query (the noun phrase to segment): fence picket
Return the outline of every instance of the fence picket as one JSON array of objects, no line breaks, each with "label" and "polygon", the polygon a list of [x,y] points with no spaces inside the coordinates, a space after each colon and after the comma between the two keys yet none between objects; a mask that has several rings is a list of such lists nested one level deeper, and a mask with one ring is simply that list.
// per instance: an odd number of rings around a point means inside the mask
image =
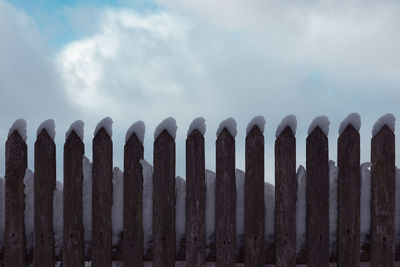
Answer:
[{"label": "fence picket", "polygon": [[297,189],[296,166],[296,139],[290,127],[286,127],[279,137],[277,137],[275,144],[275,242],[276,266],[296,266],[296,209]]},{"label": "fence picket", "polygon": [[34,228],[35,232],[34,239],[34,243],[33,258],[34,266],[41,267],[54,267],[55,261],[54,236],[53,227],[53,193],[55,189],[56,173],[56,150],[55,143],[44,128],[39,134],[35,143],[34,190]]},{"label": "fence picket", "polygon": [[111,266],[112,260],[112,223],[111,218],[112,200],[113,202],[112,193],[113,188],[112,181],[113,174],[112,169],[113,164],[112,159],[113,146],[111,138],[103,127],[97,133],[93,139],[93,147],[92,186],[92,266]]},{"label": "fence picket", "polygon": [[360,159],[360,136],[357,130],[350,124],[339,137],[338,142],[338,207],[338,228],[337,243],[338,265],[345,267],[360,266],[360,192],[361,182]]},{"label": "fence picket", "polygon": [[264,236],[264,163],[264,135],[257,126],[254,126],[246,136],[245,159],[245,262],[246,266],[263,266],[265,261]]},{"label": "fence picket", "polygon": [[143,190],[143,177],[142,168],[140,161],[143,157],[144,150],[143,145],[137,137],[136,134],[132,134],[124,146],[124,221],[123,244],[123,266],[142,267],[143,265],[143,208],[142,204]]},{"label": "fence picket", "polygon": [[82,190],[83,178],[83,165],[82,161],[84,153],[84,144],[74,130],[69,135],[64,145],[64,172],[63,203],[65,203],[63,213],[64,222],[63,231],[63,266],[68,267],[83,266],[84,262],[83,226]]},{"label": "fence picket", "polygon": [[236,248],[236,192],[235,169],[235,140],[225,127],[216,140],[216,173],[215,206],[215,213],[216,223],[215,227],[216,235],[216,266],[234,266],[235,262]]},{"label": "fence picket", "polygon": [[5,186],[5,213],[4,258],[4,266],[9,267],[7,266],[13,267],[26,266],[25,230],[24,225],[24,216],[25,202],[24,185],[23,181],[27,164],[27,147],[26,142],[22,139],[17,130],[15,130],[8,138],[6,142],[6,163]]},{"label": "fence picket", "polygon": [[205,210],[206,205],[205,200],[206,189],[205,178],[205,162],[204,141],[204,137],[198,130],[194,130],[186,139],[186,220],[186,261],[189,266],[205,266],[205,247],[206,243]]},{"label": "fence picket", "polygon": [[165,129],[157,138],[154,143],[154,163],[153,186],[154,190],[153,199],[153,265],[157,267],[162,267],[175,266],[175,253],[176,249],[175,238],[176,240],[175,231],[175,141]]},{"label": "fence picket", "polygon": [[314,267],[329,266],[329,173],[328,150],[328,138],[321,129],[317,126],[307,138],[306,143],[306,167],[307,171],[306,188],[306,210],[306,224],[307,262],[307,266]]},{"label": "fence picket", "polygon": [[394,217],[395,195],[395,137],[393,133],[386,124],[371,141],[371,161],[372,165],[371,170],[371,266],[394,266]]}]

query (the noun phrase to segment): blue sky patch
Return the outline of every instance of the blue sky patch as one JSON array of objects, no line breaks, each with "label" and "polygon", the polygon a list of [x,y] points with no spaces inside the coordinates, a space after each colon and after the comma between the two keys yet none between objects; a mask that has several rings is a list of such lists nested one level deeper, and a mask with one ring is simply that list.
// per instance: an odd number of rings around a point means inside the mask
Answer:
[{"label": "blue sky patch", "polygon": [[[80,28],[72,20],[75,18],[71,17],[72,10],[83,9],[91,10],[94,12],[98,9],[106,7],[119,8],[131,8],[140,13],[144,13],[160,9],[153,1],[108,0],[87,0],[83,1],[73,0],[69,1],[57,0],[40,0],[36,1],[26,0],[16,0],[12,2],[13,6],[22,10],[34,19],[41,31],[51,47],[56,50],[60,49],[66,44],[72,41],[85,37],[88,33],[84,27]],[[87,14],[89,19],[94,14]]]}]

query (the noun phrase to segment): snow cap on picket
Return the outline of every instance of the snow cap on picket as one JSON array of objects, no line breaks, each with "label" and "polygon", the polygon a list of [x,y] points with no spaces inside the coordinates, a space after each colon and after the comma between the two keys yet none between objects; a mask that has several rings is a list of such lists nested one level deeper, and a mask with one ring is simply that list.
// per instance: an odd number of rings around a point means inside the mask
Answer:
[{"label": "snow cap on picket", "polygon": [[37,137],[43,129],[45,129],[52,140],[54,140],[56,132],[55,131],[55,123],[53,119],[50,119],[46,120],[39,125],[37,132]]},{"label": "snow cap on picket", "polygon": [[27,138],[27,124],[25,119],[21,119],[22,118],[15,120],[10,129],[9,128],[8,138],[16,129],[22,139],[26,142]]},{"label": "snow cap on picket", "polygon": [[217,139],[222,132],[224,128],[225,129],[233,136],[231,137],[235,137],[237,133],[237,124],[234,118],[230,117],[222,121],[219,125],[219,127],[216,133]]}]

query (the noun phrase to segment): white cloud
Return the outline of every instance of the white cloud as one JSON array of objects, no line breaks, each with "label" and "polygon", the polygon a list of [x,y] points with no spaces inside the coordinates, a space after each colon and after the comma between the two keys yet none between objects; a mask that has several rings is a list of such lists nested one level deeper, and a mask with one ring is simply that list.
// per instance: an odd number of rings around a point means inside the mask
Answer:
[{"label": "white cloud", "polygon": [[64,80],[64,84],[71,100],[89,112],[97,112],[107,106],[110,112],[118,116],[123,115],[122,107],[127,108],[132,105],[144,109],[159,109],[160,105],[182,101],[186,98],[188,94],[184,75],[200,80],[202,73],[200,63],[195,59],[196,55],[192,54],[187,43],[187,32],[190,27],[187,23],[166,13],[158,13],[147,15],[140,15],[131,10],[120,10],[108,9],[103,12],[104,19],[93,36],[68,44],[59,55],[57,60]]},{"label": "white cloud", "polygon": [[270,50],[281,61],[281,65],[305,65],[318,70],[343,77],[350,76],[350,79],[361,79],[365,76],[370,78],[385,79],[400,83],[400,54],[396,52],[400,44],[400,36],[398,32],[400,21],[399,15],[400,5],[399,1],[379,1],[341,0],[337,1],[327,0],[310,1],[264,0],[220,0],[216,1],[208,0],[201,1],[191,0],[156,0],[159,4],[171,10],[178,10],[191,16],[197,16],[199,20],[206,21],[211,24],[216,24],[233,31],[252,32],[254,41],[262,43],[265,51]]},{"label": "white cloud", "polygon": [[[261,1],[241,2],[237,1],[227,4],[223,1],[189,2],[192,6],[171,0],[166,10],[143,15],[129,9],[106,9],[100,14],[103,18],[96,31],[90,36],[67,45],[58,57],[67,90],[72,101],[87,112],[95,115],[102,114],[117,118],[127,127],[136,119],[144,119],[150,136],[156,125],[167,116],[174,116],[178,122],[178,143],[183,140],[186,127],[195,116],[202,115],[207,119],[207,165],[212,169],[214,165],[214,131],[222,119],[232,116],[238,120],[238,167],[244,167],[244,129],[248,121],[256,114],[265,114],[267,121],[266,131],[268,171],[267,175],[271,181],[273,152],[271,148],[274,132],[282,117],[290,113],[298,114],[299,121],[298,140],[305,140],[306,130],[313,117],[323,114],[330,116],[333,130],[349,112],[359,111],[362,116],[365,133],[369,133],[369,128],[381,113],[392,112],[396,107],[394,100],[399,94],[399,63],[396,45],[400,39],[396,34],[399,20],[387,5],[362,5],[352,0],[346,8],[345,2],[336,3],[329,1],[310,2],[306,7],[286,2],[282,4],[270,0],[265,6]],[[299,162],[304,163],[305,146],[300,142],[298,153]],[[184,165],[183,154],[178,154],[178,169]],[[197,14],[197,18],[187,11],[192,9]],[[212,23],[208,19],[210,14],[215,15]],[[331,138],[331,147],[335,146],[335,138]],[[368,147],[369,139],[364,139],[364,146]],[[151,158],[151,152],[148,148],[146,157]],[[238,15],[241,20],[229,21]],[[147,140],[147,147],[151,147],[151,140]],[[331,149],[331,157],[335,157],[334,149]],[[366,152],[362,160],[369,160]],[[185,147],[178,144],[177,151]]]}]

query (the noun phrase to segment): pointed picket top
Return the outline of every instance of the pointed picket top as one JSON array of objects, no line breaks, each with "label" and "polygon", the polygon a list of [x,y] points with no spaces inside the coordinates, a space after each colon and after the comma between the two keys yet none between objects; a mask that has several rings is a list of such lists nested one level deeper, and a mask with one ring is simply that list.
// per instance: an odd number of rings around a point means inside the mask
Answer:
[{"label": "pointed picket top", "polygon": [[280,133],[279,136],[276,136],[276,139],[283,138],[295,138],[295,134],[290,126],[286,126]]},{"label": "pointed picket top", "polygon": [[80,120],[77,120],[71,124],[69,128],[66,132],[65,135],[65,136],[66,141],[72,132],[73,132],[82,140],[83,140],[84,132],[84,122]]},{"label": "pointed picket top", "polygon": [[199,129],[195,129],[187,136],[186,140],[195,139],[200,139],[198,138],[202,139],[200,138],[204,139],[204,135],[201,133]]},{"label": "pointed picket top", "polygon": [[381,129],[372,137],[372,140],[384,139],[390,136],[394,136],[394,132],[393,132],[391,127],[389,125],[385,124],[386,125],[383,125]]},{"label": "pointed picket top", "polygon": [[27,139],[27,124],[25,119],[17,119],[12,125],[9,130],[8,137],[16,131],[17,131],[19,135],[25,143]]},{"label": "pointed picket top", "polygon": [[254,125],[249,131],[246,136],[246,139],[253,136],[263,136],[263,132],[258,125]]},{"label": "pointed picket top", "polygon": [[78,134],[77,134],[75,130],[72,130],[67,137],[65,141],[65,143],[71,142],[74,141],[81,141],[82,143],[82,140]]},{"label": "pointed picket top", "polygon": [[187,137],[189,137],[193,131],[198,130],[200,134],[204,136],[204,135],[206,131],[206,126],[205,119],[202,117],[197,117],[192,121],[190,125],[187,133]]},{"label": "pointed picket top", "polygon": [[164,129],[158,136],[155,140],[154,142],[156,143],[157,142],[162,142],[168,140],[173,141],[171,142],[175,142],[175,140],[173,136],[171,136],[170,132],[166,129]]},{"label": "pointed picket top", "polygon": [[319,128],[327,137],[329,133],[329,130],[330,122],[327,116],[322,115],[315,118],[313,120],[309,127],[308,131],[308,135],[312,135],[310,134],[317,128]]},{"label": "pointed picket top", "polygon": [[127,140],[126,139],[125,146],[126,146],[134,144],[141,144],[139,145],[143,146],[142,140],[139,138],[138,138],[137,134],[133,132]]},{"label": "pointed picket top", "polygon": [[177,126],[176,121],[173,117],[169,117],[165,119],[156,127],[156,129],[154,133],[154,138],[155,140],[159,138],[158,137],[166,132],[175,140],[176,136]]},{"label": "pointed picket top", "polygon": [[135,135],[138,140],[143,144],[145,135],[145,125],[143,121],[137,121],[130,126],[126,133],[125,139],[125,143],[127,143],[132,136],[133,135]]},{"label": "pointed picket top", "polygon": [[107,128],[101,127],[96,133],[93,139],[110,139],[111,141],[111,137],[106,129]]},{"label": "pointed picket top", "polygon": [[339,129],[339,135],[341,135],[350,124],[355,130],[359,132],[361,125],[361,118],[359,114],[357,113],[350,113],[341,123]]},{"label": "pointed picket top", "polygon": [[235,139],[234,135],[233,137],[230,131],[228,131],[225,127],[220,133],[217,138],[217,141],[220,140],[228,138]]},{"label": "pointed picket top", "polygon": [[10,134],[9,132],[7,140],[8,142],[11,141],[14,143],[26,143],[26,139],[22,138],[18,130],[16,129],[14,129]]},{"label": "pointed picket top", "polygon": [[307,138],[307,139],[313,136],[320,135],[327,137],[326,133],[318,126],[312,130],[309,134]]},{"label": "pointed picket top", "polygon": [[234,118],[231,117],[226,119],[219,124],[219,127],[216,133],[217,138],[222,135],[222,134],[225,130],[231,136],[234,138],[236,137],[237,131],[237,124]]},{"label": "pointed picket top", "polygon": [[353,124],[347,124],[347,126],[341,131],[339,131],[340,135],[339,134],[339,138],[343,138],[345,136],[351,136],[349,135],[353,136],[354,134],[358,134],[359,137],[359,130],[355,126],[354,128]]},{"label": "pointed picket top", "polygon": [[391,113],[387,113],[379,118],[375,123],[373,127],[372,134],[373,138],[374,137],[385,127],[383,126],[387,126],[390,131],[394,133],[395,129],[395,120],[396,120],[393,114]]},{"label": "pointed picket top", "polygon": [[42,142],[46,140],[50,141],[52,141],[50,142],[54,144],[54,139],[52,137],[44,127],[39,133],[38,131],[36,142]]},{"label": "pointed picket top", "polygon": [[55,129],[55,123],[53,119],[49,119],[47,120],[46,120],[39,125],[37,132],[37,138],[41,135],[44,130],[50,138],[54,141],[55,135],[56,134]]},{"label": "pointed picket top", "polygon": [[246,135],[249,134],[252,129],[257,126],[262,133],[264,133],[265,125],[266,121],[264,117],[265,116],[260,115],[259,116],[255,116],[248,124],[246,130]]},{"label": "pointed picket top", "polygon": [[296,135],[297,123],[297,119],[295,115],[291,114],[292,115],[288,115],[282,119],[281,123],[278,125],[275,136],[277,139],[285,129],[289,127],[294,136]]},{"label": "pointed picket top", "polygon": [[106,117],[100,121],[96,126],[95,130],[94,131],[94,136],[96,136],[101,129],[105,129],[104,130],[111,139],[112,135],[112,127],[113,121],[110,117]]}]

